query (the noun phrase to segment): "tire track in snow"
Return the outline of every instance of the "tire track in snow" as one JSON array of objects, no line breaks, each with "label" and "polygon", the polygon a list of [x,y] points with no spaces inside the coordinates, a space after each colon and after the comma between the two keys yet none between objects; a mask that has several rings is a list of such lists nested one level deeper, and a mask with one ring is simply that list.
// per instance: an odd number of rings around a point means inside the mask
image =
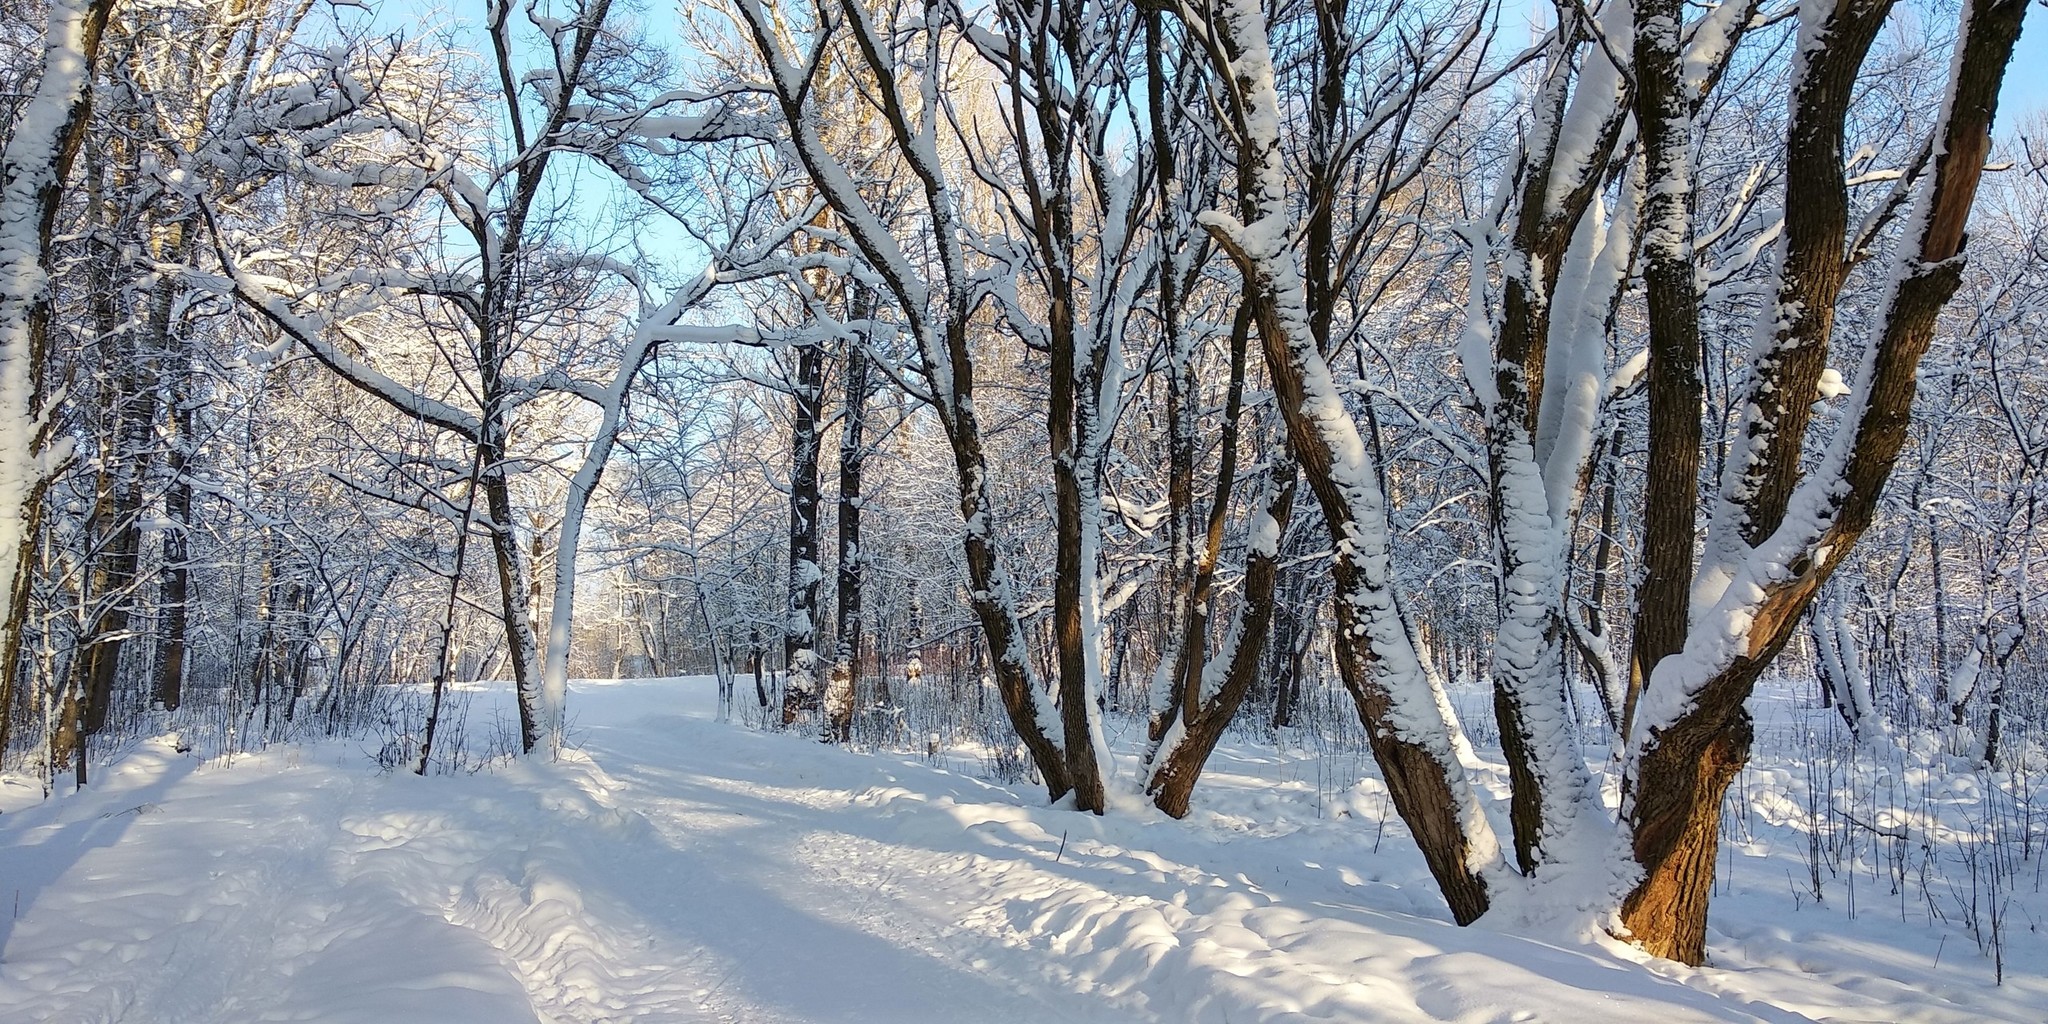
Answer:
[{"label": "tire track in snow", "polygon": [[620,780],[619,800],[646,816],[678,870],[694,880],[687,906],[661,924],[703,946],[701,1006],[718,1019],[749,1024],[891,1024],[1132,1020],[1095,1000],[1044,986],[1033,976],[1014,976],[1001,942],[959,924],[966,911],[931,895],[952,891],[953,854],[903,849],[864,833],[863,823],[876,819],[840,788],[802,784],[833,769],[876,762],[702,722],[665,718],[591,730],[585,748]]}]

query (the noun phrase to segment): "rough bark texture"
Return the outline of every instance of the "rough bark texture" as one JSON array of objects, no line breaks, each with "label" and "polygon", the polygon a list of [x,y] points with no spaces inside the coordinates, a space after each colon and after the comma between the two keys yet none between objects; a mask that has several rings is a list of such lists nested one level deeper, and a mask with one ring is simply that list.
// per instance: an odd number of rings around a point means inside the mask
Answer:
[{"label": "rough bark texture", "polygon": [[1701,442],[1698,299],[1693,261],[1691,138],[1691,103],[1682,89],[1683,72],[1680,28],[1685,8],[1679,0],[1645,0],[1639,5],[1635,50],[1635,112],[1647,164],[1642,257],[1649,326],[1649,442],[1642,545],[1644,576],[1638,590],[1631,681],[1632,698],[1661,659],[1681,649],[1685,641],[1697,519]]},{"label": "rough bark texture", "polygon": [[1476,808],[1438,704],[1431,700],[1411,635],[1391,592],[1385,497],[1375,466],[1312,334],[1304,284],[1285,229],[1293,221],[1278,133],[1282,119],[1262,8],[1248,0],[1237,0],[1208,24],[1212,32],[1229,34],[1209,56],[1232,85],[1239,220],[1209,214],[1204,223],[1237,263],[1258,328],[1278,410],[1286,422],[1289,448],[1321,506],[1337,549],[1330,566],[1336,587],[1338,662],[1395,805],[1418,844],[1454,916],[1461,924],[1476,920],[1488,906],[1487,884],[1478,867],[1496,857],[1490,828],[1469,814]]},{"label": "rough bark texture", "polygon": [[822,504],[820,474],[823,361],[821,348],[814,344],[797,349],[795,378],[792,382],[791,457],[787,535],[787,583],[783,637],[785,680],[780,722],[786,727],[821,707],[815,647],[822,574],[820,562],[819,513]]},{"label": "rough bark texture", "polygon": [[[825,729],[827,741],[850,742],[862,653],[862,585],[864,553],[861,547],[866,406],[869,374],[865,339],[856,339],[848,344],[844,369],[844,413],[842,418],[839,466],[837,589],[836,600],[835,658],[825,698],[827,712]],[[857,307],[855,317],[869,315],[872,311]]]},{"label": "rough bark texture", "polygon": [[1749,371],[1770,387],[1757,389],[1762,401],[1754,403],[1745,428],[1748,461],[1739,483],[1747,508],[1743,538],[1754,546],[1770,536],[1781,524],[1797,480],[1817,387],[1826,363],[1839,294],[1851,266],[1844,257],[1849,218],[1843,148],[1847,114],[1859,69],[1892,6],[1891,0],[1837,6],[1822,30],[1826,45],[1811,52],[1793,92],[1788,133],[1784,241],[1779,267],[1778,321]]},{"label": "rough bark texture", "polygon": [[1644,765],[1637,775],[1636,824],[1633,840],[1635,857],[1645,868],[1644,877],[1623,901],[1622,915],[1632,935],[1654,954],[1696,965],[1704,962],[1706,922],[1715,870],[1723,793],[1748,760],[1753,733],[1748,713],[1738,706],[1712,718],[1702,717],[1685,734],[1669,735],[1663,749],[1671,754]]},{"label": "rough bark texture", "polygon": [[[1200,634],[1206,631],[1206,619],[1199,614],[1191,619],[1179,653],[1186,684],[1179,690],[1177,705],[1170,710],[1180,724],[1179,738],[1159,754],[1146,785],[1158,809],[1178,819],[1188,813],[1192,791],[1208,759],[1257,679],[1274,610],[1274,589],[1282,573],[1278,542],[1290,520],[1297,487],[1295,469],[1291,464],[1273,468],[1278,478],[1270,489],[1255,530],[1270,530],[1262,548],[1257,540],[1248,552],[1241,600],[1219,665],[1205,663]],[[1211,695],[1205,677],[1219,671],[1222,678]]]},{"label": "rough bark texture", "polygon": [[[1679,686],[1688,699],[1671,720],[1637,725],[1633,775],[1625,781],[1625,812],[1643,879],[1623,902],[1623,926],[1652,953],[1694,964],[1704,961],[1706,916],[1720,803],[1728,783],[1747,758],[1751,728],[1743,706],[1759,674],[1779,655],[1816,593],[1871,523],[1909,425],[1920,362],[1932,338],[1937,317],[1959,284],[1965,226],[1989,147],[1998,91],[2025,13],[2024,0],[1972,0],[1965,15],[1938,158],[1902,244],[1891,292],[1882,308],[1867,374],[1858,375],[1860,406],[1842,427],[1849,432],[1815,477],[1801,480],[1787,506],[1807,508],[1804,519],[1786,521],[1743,565],[1747,579],[1735,592],[1748,627],[1745,638],[1732,648],[1710,633],[1726,627],[1718,620],[1687,641],[1676,671],[1654,675],[1657,686]],[[1812,173],[1836,175],[1832,166]]]},{"label": "rough bark texture", "polygon": [[[1413,835],[1457,922],[1466,925],[1482,916],[1490,903],[1484,877],[1472,867],[1472,838],[1466,831],[1449,773],[1455,769],[1438,751],[1409,737],[1395,721],[1393,696],[1379,676],[1381,656],[1373,647],[1374,624],[1364,620],[1375,598],[1390,598],[1364,578],[1365,570],[1341,554],[1330,563],[1335,586],[1339,673],[1358,711],[1395,807]],[[1277,400],[1287,419],[1290,446],[1335,533],[1347,534],[1375,528],[1375,524],[1354,524],[1347,493],[1332,475],[1333,454],[1324,438],[1305,416],[1302,370],[1294,365],[1278,317],[1262,312],[1258,319]]]},{"label": "rough bark texture", "polygon": [[55,418],[43,418],[44,366],[52,315],[47,264],[57,209],[86,127],[91,97],[90,83],[113,0],[54,0],[48,11],[42,76],[0,154],[0,227],[6,244],[0,247],[0,429],[6,436],[0,447],[0,750],[5,750],[43,494],[47,481],[43,464]]}]

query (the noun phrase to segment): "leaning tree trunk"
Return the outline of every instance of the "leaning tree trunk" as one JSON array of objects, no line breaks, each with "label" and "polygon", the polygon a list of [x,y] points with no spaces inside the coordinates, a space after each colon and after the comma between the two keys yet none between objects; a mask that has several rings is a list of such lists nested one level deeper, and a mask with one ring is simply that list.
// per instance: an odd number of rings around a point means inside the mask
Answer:
[{"label": "leaning tree trunk", "polygon": [[[1766,313],[1743,407],[1749,411],[1726,473],[1702,571],[1724,576],[1726,585],[1710,608],[1645,610],[1658,635],[1683,637],[1681,646],[1637,660],[1652,671],[1631,725],[1623,810],[1643,877],[1621,906],[1624,928],[1651,953],[1695,964],[1702,961],[1722,797],[1748,756],[1753,732],[1744,704],[1758,676],[1777,657],[1820,588],[1870,525],[1909,426],[1920,362],[1933,336],[1936,319],[1960,283],[1966,223],[1988,151],[1998,92],[2025,14],[2025,0],[1969,0],[1956,50],[1931,178],[1919,186],[1874,323],[1871,345],[1851,386],[1851,406],[1817,466],[1802,470],[1803,437],[1783,439],[1792,406],[1810,402],[1821,367],[1793,350],[1829,342],[1828,317],[1805,317],[1817,294],[1831,296],[1842,264],[1802,259],[1804,249],[1840,246],[1832,214],[1845,203],[1839,125],[1806,123],[1847,116],[1833,84],[1852,80],[1877,26],[1856,24],[1859,18],[1882,19],[1883,8],[1840,9],[1802,26],[1803,70],[1793,89],[1788,195],[1814,184],[1807,205],[1830,216],[1786,225],[1776,306]],[[1676,0],[1654,0],[1644,21],[1658,30],[1638,34],[1638,115],[1652,163],[1651,210],[1686,185],[1657,171],[1686,145],[1669,131],[1684,124],[1658,100],[1677,77]],[[1653,362],[1671,347],[1657,309],[1659,284],[1652,278],[1652,389],[1659,387]],[[1651,232],[1682,226],[1651,214]],[[1658,251],[1649,258],[1654,269],[1672,254]],[[1653,535],[1645,547],[1676,541]]]},{"label": "leaning tree trunk", "polygon": [[[1158,808],[1175,818],[1187,815],[1191,793],[1208,759],[1258,677],[1274,614],[1274,595],[1281,573],[1280,543],[1291,517],[1298,476],[1292,462],[1281,458],[1270,468],[1269,490],[1253,518],[1246,546],[1245,571],[1239,603],[1216,658],[1207,658],[1210,615],[1228,511],[1237,481],[1237,454],[1243,410],[1252,315],[1248,304],[1241,305],[1232,329],[1228,381],[1219,441],[1219,464],[1201,545],[1194,553],[1191,578],[1174,594],[1180,635],[1170,643],[1171,657],[1161,668],[1170,673],[1162,707],[1155,709],[1144,786]],[[1193,521],[1192,506],[1175,515]],[[1192,392],[1181,400],[1192,405]]]},{"label": "leaning tree trunk", "polygon": [[1236,105],[1230,110],[1238,153],[1238,218],[1219,211],[1203,214],[1203,223],[1238,265],[1254,308],[1275,398],[1286,423],[1289,447],[1318,500],[1337,546],[1330,566],[1336,589],[1338,668],[1362,721],[1392,797],[1458,922],[1469,923],[1483,914],[1490,902],[1484,873],[1499,862],[1499,846],[1455,751],[1434,683],[1424,671],[1392,591],[1392,557],[1386,501],[1372,457],[1312,335],[1301,274],[1289,245],[1291,213],[1278,131],[1282,120],[1263,8],[1252,0],[1229,0],[1209,27],[1227,35],[1232,54],[1212,48],[1219,72],[1231,78]]},{"label": "leaning tree trunk", "polygon": [[1297,486],[1295,466],[1283,460],[1272,468],[1273,480],[1250,528],[1241,598],[1234,619],[1215,659],[1205,659],[1202,635],[1208,626],[1203,608],[1211,597],[1198,585],[1197,598],[1179,650],[1181,683],[1176,692],[1171,722],[1148,768],[1147,787],[1156,807],[1176,819],[1188,813],[1192,791],[1206,763],[1258,677],[1274,612],[1274,592],[1282,570],[1280,542],[1291,516]]}]

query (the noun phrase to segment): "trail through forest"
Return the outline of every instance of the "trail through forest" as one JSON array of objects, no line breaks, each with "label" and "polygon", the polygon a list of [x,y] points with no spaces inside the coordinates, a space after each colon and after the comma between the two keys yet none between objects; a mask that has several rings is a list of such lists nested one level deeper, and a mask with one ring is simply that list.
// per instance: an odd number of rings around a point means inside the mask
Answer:
[{"label": "trail through forest", "polygon": [[[983,782],[971,757],[860,754],[716,721],[709,679],[578,685],[572,750],[556,763],[526,759],[467,776],[380,775],[361,741],[274,749],[227,764],[199,761],[155,740],[133,751],[85,794],[40,802],[17,778],[1,789],[0,876],[15,907],[0,923],[0,1021],[867,1022],[1240,1021],[1963,1021],[2040,1019],[2048,981],[2023,967],[1992,988],[1987,964],[1964,945],[1868,911],[1855,921],[1824,908],[1794,906],[1766,880],[1792,853],[1759,837],[1716,910],[1712,968],[1645,964],[1612,942],[1453,926],[1375,781],[1327,783],[1331,760],[1228,745],[1196,815],[1180,823],[1132,805],[1107,819],[1041,806],[1031,789]],[[2042,941],[2014,935],[2009,963],[2039,963]],[[471,716],[509,713],[509,694],[484,692]]]}]

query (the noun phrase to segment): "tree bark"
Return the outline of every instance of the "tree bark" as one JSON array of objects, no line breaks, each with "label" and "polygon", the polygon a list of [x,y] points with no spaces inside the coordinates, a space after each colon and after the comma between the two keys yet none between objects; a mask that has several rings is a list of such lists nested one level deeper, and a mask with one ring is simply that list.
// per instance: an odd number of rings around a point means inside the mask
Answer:
[{"label": "tree bark", "polygon": [[1485,913],[1489,900],[1483,870],[1499,857],[1498,845],[1452,747],[1450,729],[1392,592],[1392,563],[1386,500],[1372,457],[1336,386],[1311,330],[1303,281],[1285,229],[1293,222],[1278,131],[1282,122],[1263,8],[1251,0],[1232,0],[1208,24],[1228,45],[1209,52],[1220,73],[1231,78],[1237,157],[1237,219],[1222,213],[1204,214],[1204,224],[1238,265],[1254,312],[1277,405],[1286,423],[1289,448],[1320,504],[1337,548],[1330,567],[1336,587],[1338,662],[1395,805],[1416,840],[1457,922],[1469,923]]},{"label": "tree bark", "polygon": [[[1631,771],[1624,781],[1624,811],[1643,878],[1622,904],[1622,924],[1651,953],[1695,964],[1702,962],[1720,804],[1728,784],[1747,759],[1752,729],[1744,705],[1758,675],[1779,655],[1816,593],[1870,525],[1909,425],[1920,363],[1933,336],[1936,318],[1959,284],[1966,222],[1984,166],[1999,88],[2026,10],[2024,0],[1970,0],[1957,50],[1933,173],[1916,202],[1877,321],[1871,351],[1852,385],[1855,404],[1819,468],[1801,478],[1784,506],[1802,513],[1786,516],[1770,536],[1739,550],[1730,535],[1752,536],[1736,474],[1755,471],[1733,459],[1724,493],[1732,511],[1716,515],[1708,552],[1739,552],[1742,558],[1707,568],[1735,576],[1689,636],[1684,633],[1686,607],[1660,628],[1678,628],[1683,646],[1658,658],[1655,638],[1641,663],[1658,665],[1631,727]],[[1663,44],[1638,35],[1638,80],[1645,96],[1661,95],[1652,69]],[[1670,343],[1655,336],[1674,322],[1657,317],[1652,281],[1653,430],[1657,355]],[[1637,108],[1656,167],[1650,123],[1660,109],[1653,104]],[[1746,400],[1762,401],[1756,390],[1776,387],[1776,374],[1754,376]],[[1840,167],[1794,165],[1787,172],[1837,176]],[[1802,446],[1789,444],[1774,450],[1796,454]]]},{"label": "tree bark", "polygon": [[[1206,659],[1202,638],[1207,623],[1200,611],[1190,619],[1179,652],[1184,680],[1177,706],[1171,709],[1175,721],[1154,756],[1147,778],[1147,791],[1158,809],[1177,819],[1188,814],[1192,792],[1209,757],[1238,712],[1258,676],[1274,611],[1274,591],[1281,574],[1280,541],[1291,518],[1297,485],[1295,468],[1289,463],[1272,467],[1273,480],[1252,525],[1241,597],[1231,627],[1215,660]],[[1203,594],[1196,607],[1210,600]]]},{"label": "tree bark", "polygon": [[[499,585],[499,617],[508,644],[507,657],[513,676],[523,752],[531,753],[545,745],[549,713],[540,691],[541,665],[529,599],[533,576],[527,548],[522,542],[515,527],[516,513],[511,501],[502,445],[489,439],[479,442],[479,482],[491,520],[488,526]],[[492,430],[487,424],[487,439]]]},{"label": "tree bark", "polygon": [[1683,648],[1694,559],[1702,437],[1698,307],[1693,251],[1691,138],[1692,104],[1683,87],[1682,0],[1640,0],[1634,46],[1635,113],[1647,164],[1642,257],[1649,326],[1649,445],[1642,548],[1644,575],[1638,590],[1630,691],[1624,707],[1624,729],[1629,728],[1637,695],[1661,659]]},{"label": "tree bark", "polygon": [[786,728],[820,707],[815,646],[822,575],[820,564],[819,513],[822,504],[820,478],[820,410],[822,394],[823,358],[819,345],[809,344],[797,348],[795,377],[792,382],[791,467],[787,537],[787,586],[783,640],[785,678],[780,723]]},{"label": "tree bark", "polygon": [[815,67],[791,64],[778,32],[756,8],[741,11],[759,54],[767,62],[792,145],[813,184],[841,217],[847,236],[879,276],[916,338],[924,374],[933,387],[933,408],[951,448],[963,526],[962,547],[969,579],[969,600],[989,646],[993,673],[1009,717],[1055,801],[1070,791],[1066,759],[1030,656],[1014,592],[995,541],[988,468],[974,397],[974,364],[967,331],[977,305],[969,286],[956,202],[942,174],[943,162],[930,135],[920,130],[903,104],[895,55],[854,0],[840,3],[853,44],[878,87],[874,91],[896,151],[918,182],[943,278],[935,287],[909,262],[820,137],[815,111],[805,105]]},{"label": "tree bark", "polygon": [[48,270],[50,245],[58,206],[87,125],[94,68],[114,0],[52,0],[48,7],[41,78],[13,125],[0,158],[0,751],[10,735],[13,681],[21,654],[21,643],[52,438],[53,417],[44,417],[44,366],[52,315]]},{"label": "tree bark", "polygon": [[[827,741],[850,742],[862,653],[863,614],[862,601],[863,566],[865,555],[861,547],[861,519],[864,499],[865,427],[869,369],[865,338],[855,338],[847,344],[843,386],[844,399],[839,459],[838,536],[835,654],[831,678],[825,697]],[[873,315],[868,302],[856,301],[855,319]]]},{"label": "tree bark", "polygon": [[165,496],[165,517],[171,525],[163,534],[163,573],[159,602],[165,616],[155,682],[155,701],[167,710],[176,710],[181,704],[185,676],[189,626],[191,537],[194,488],[191,480],[194,430],[195,401],[177,383],[191,380],[185,354],[175,356],[178,368],[169,374],[173,407],[169,418],[173,427],[165,458],[170,480]]}]

